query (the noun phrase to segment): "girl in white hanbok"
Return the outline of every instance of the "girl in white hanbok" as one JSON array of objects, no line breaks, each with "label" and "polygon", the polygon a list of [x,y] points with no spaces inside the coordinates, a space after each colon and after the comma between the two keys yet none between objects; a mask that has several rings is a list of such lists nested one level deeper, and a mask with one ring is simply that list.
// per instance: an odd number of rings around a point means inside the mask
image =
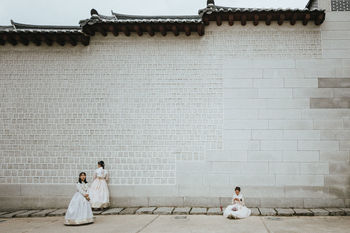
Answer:
[{"label": "girl in white hanbok", "polygon": [[232,219],[240,219],[248,217],[251,215],[251,210],[246,207],[244,202],[244,198],[242,194],[240,192],[240,187],[236,187],[235,189],[235,193],[233,195],[232,201],[232,205],[229,205],[225,210],[223,214],[226,217]]},{"label": "girl in white hanbok", "polygon": [[76,192],[71,200],[65,216],[65,225],[80,225],[84,224],[93,223],[94,222],[93,215],[89,201],[88,187],[86,179],[86,173],[82,171],[79,175],[79,180],[77,184],[76,183],[77,192]]},{"label": "girl in white hanbok", "polygon": [[98,168],[95,170],[94,175],[94,180],[92,183],[89,191],[90,195],[90,201],[92,208],[96,209],[107,208],[109,205],[109,192],[107,184],[108,178],[109,178],[107,170],[104,169],[104,162],[99,160],[98,164]]}]

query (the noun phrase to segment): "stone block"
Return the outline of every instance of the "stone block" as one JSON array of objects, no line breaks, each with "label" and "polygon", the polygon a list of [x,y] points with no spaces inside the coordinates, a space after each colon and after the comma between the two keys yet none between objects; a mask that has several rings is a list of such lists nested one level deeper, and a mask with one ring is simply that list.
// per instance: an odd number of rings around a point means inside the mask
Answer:
[{"label": "stone block", "polygon": [[134,207],[129,207],[131,208],[126,208],[122,210],[119,214],[122,215],[132,215],[136,213],[136,211],[140,208]]},{"label": "stone block", "polygon": [[48,214],[53,212],[57,210],[58,209],[43,209],[45,210],[41,210],[38,212],[31,214],[31,217],[44,217],[48,215]]},{"label": "stone block", "polygon": [[338,109],[342,109],[340,108],[346,109],[350,108],[350,98],[346,98],[346,97],[341,98],[337,97],[339,98],[310,98],[310,108],[313,109],[333,109],[337,108]]},{"label": "stone block", "polygon": [[275,210],[277,211],[277,215],[282,216],[291,216],[295,214],[296,213],[292,210],[294,209],[288,208],[276,208]]},{"label": "stone block", "polygon": [[28,211],[27,211],[23,213],[18,214],[14,217],[31,217],[31,215],[40,211],[41,210],[30,210]]},{"label": "stone block", "polygon": [[350,88],[350,78],[319,78],[318,81],[318,87],[321,88]]},{"label": "stone block", "polygon": [[223,213],[223,211],[221,211],[221,208],[209,208],[207,212],[207,215],[222,215]]},{"label": "stone block", "polygon": [[99,215],[104,211],[102,210],[92,210],[94,216],[95,215]]},{"label": "stone block", "polygon": [[112,208],[110,209],[109,209],[105,211],[102,212],[101,215],[117,215],[125,208]]},{"label": "stone block", "polygon": [[196,207],[198,208],[192,208],[190,212],[191,215],[203,215],[207,214],[207,208],[200,208]]},{"label": "stone block", "polygon": [[270,208],[259,208],[259,210],[262,216],[275,216],[277,214],[275,210],[276,209]]},{"label": "stone block", "polygon": [[313,211],[314,216],[328,216],[329,214],[329,212],[328,211],[324,209],[319,209],[320,208],[316,209],[310,209],[312,213]]},{"label": "stone block", "polygon": [[21,214],[26,212],[29,210],[21,210],[17,211],[13,211],[8,213],[1,216],[1,218],[12,218],[19,214]]},{"label": "stone block", "polygon": [[341,210],[343,210],[345,212],[346,216],[350,216],[350,208],[341,208]]},{"label": "stone block", "polygon": [[162,215],[171,215],[174,209],[174,207],[159,207],[155,210],[154,210],[153,214]]},{"label": "stone block", "polygon": [[143,208],[139,208],[136,212],[136,214],[153,214],[153,211],[157,208],[155,207],[141,207]]},{"label": "stone block", "polygon": [[314,214],[313,212],[308,209],[293,209],[295,213],[296,216],[313,216]]},{"label": "stone block", "polygon": [[173,214],[176,215],[188,215],[190,213],[191,207],[178,207],[174,209]]},{"label": "stone block", "polygon": [[64,216],[66,212],[67,209],[59,209],[57,210],[56,210],[48,214],[48,216]]},{"label": "stone block", "polygon": [[325,208],[326,211],[328,211],[330,216],[342,216],[346,215],[345,211],[339,208]]},{"label": "stone block", "polygon": [[251,215],[254,216],[259,216],[260,214],[260,212],[258,208],[250,208],[251,210]]}]

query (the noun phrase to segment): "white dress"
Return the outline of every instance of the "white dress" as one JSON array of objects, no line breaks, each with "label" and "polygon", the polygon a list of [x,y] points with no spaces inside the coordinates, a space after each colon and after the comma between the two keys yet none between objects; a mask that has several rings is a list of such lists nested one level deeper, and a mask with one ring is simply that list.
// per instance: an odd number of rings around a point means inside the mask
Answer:
[{"label": "white dress", "polygon": [[85,183],[77,183],[76,185],[77,191],[71,200],[65,216],[65,225],[78,225],[90,223],[94,222],[93,215],[90,204],[84,196],[86,194],[88,194],[88,185]]},{"label": "white dress", "polygon": [[[234,193],[232,201],[232,205],[227,206],[223,214],[226,217],[232,219],[240,219],[248,217],[251,215],[251,210],[246,207],[244,203],[244,199],[242,194],[239,194],[238,196]],[[238,197],[239,201],[235,200],[237,201],[233,200]]]},{"label": "white dress", "polygon": [[107,170],[106,170],[101,167],[97,169],[96,168],[94,175],[94,180],[91,185],[90,190],[89,188],[90,201],[92,208],[105,208],[109,206],[109,192],[107,184],[108,177],[108,173]]}]

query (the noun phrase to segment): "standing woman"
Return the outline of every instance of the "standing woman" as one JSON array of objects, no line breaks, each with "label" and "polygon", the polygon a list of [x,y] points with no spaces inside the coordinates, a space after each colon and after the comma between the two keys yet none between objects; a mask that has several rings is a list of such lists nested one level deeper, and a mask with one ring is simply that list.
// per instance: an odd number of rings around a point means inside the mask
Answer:
[{"label": "standing woman", "polygon": [[79,175],[79,179],[77,184],[76,185],[77,191],[74,195],[70,203],[65,216],[65,225],[80,225],[84,224],[93,223],[94,222],[93,217],[93,215],[89,201],[90,200],[88,192],[88,187],[86,179],[86,173],[82,171]]},{"label": "standing woman", "polygon": [[90,190],[90,201],[92,208],[96,209],[100,209],[107,208],[109,205],[109,192],[107,184],[108,178],[108,172],[104,168],[105,165],[103,161],[99,161],[98,163],[98,167],[95,171],[94,176],[94,180],[91,185]]}]

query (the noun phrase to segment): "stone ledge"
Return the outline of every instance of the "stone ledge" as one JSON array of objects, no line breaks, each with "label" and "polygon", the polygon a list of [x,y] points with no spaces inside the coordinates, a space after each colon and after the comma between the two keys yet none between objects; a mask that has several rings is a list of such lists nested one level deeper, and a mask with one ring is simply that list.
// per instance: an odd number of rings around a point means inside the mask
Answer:
[{"label": "stone ledge", "polygon": [[[180,207],[175,208],[175,207],[135,207],[131,208],[113,208],[104,210],[94,211],[94,215],[125,215],[142,214],[165,215],[222,215],[222,210],[219,208]],[[279,208],[258,208],[250,208],[252,211],[252,216],[350,216],[350,208],[329,208],[307,209]],[[48,209],[44,210],[40,209],[35,210],[14,210],[0,211],[0,218],[14,218],[35,217],[58,216],[64,216],[67,209]]]}]

